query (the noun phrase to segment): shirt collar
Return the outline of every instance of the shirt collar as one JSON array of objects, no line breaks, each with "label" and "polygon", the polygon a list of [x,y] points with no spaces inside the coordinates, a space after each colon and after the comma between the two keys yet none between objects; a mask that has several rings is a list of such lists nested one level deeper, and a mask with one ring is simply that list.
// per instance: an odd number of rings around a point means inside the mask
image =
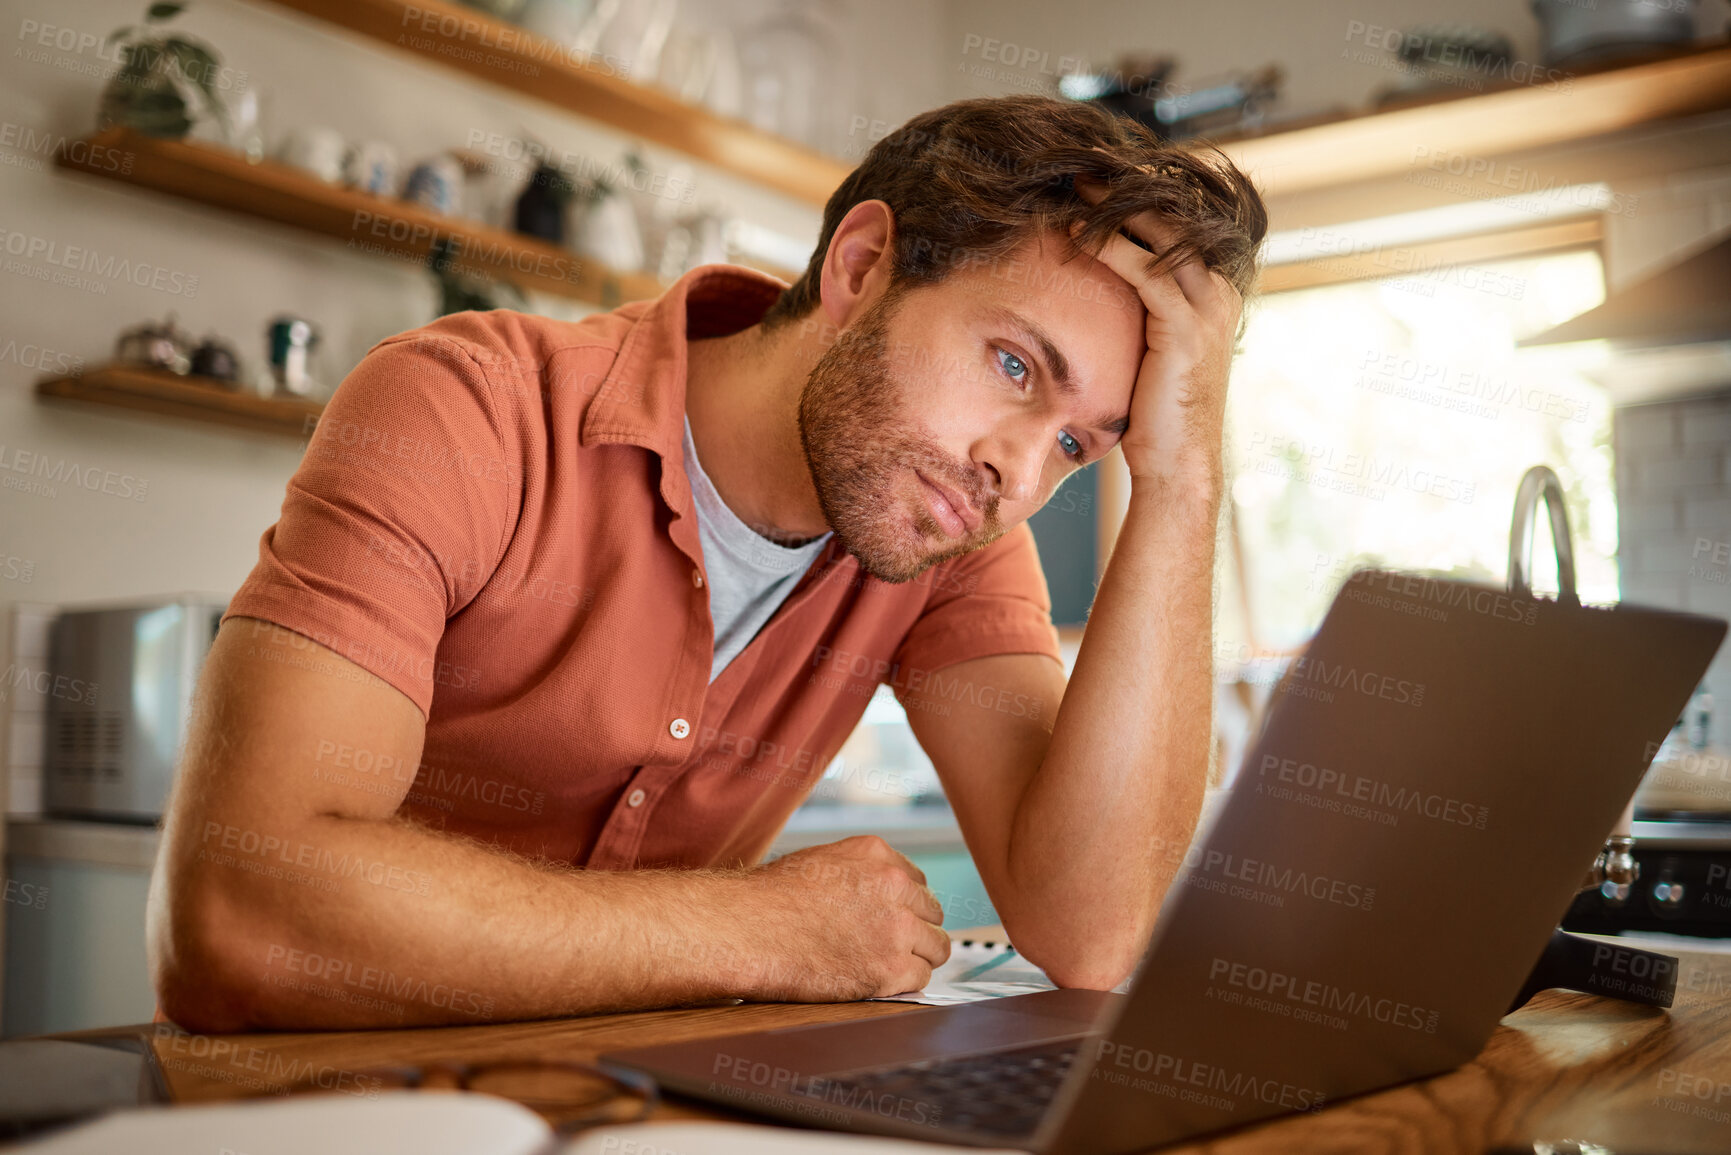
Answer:
[{"label": "shirt collar", "polygon": [[[669,534],[696,561],[701,549],[686,514],[692,511],[692,491],[683,456],[689,340],[732,334],[759,322],[787,285],[759,271],[732,265],[705,265],[689,271],[653,301],[620,310],[640,309],[593,401],[586,410],[578,429],[581,447],[603,442],[635,444],[660,454],[660,490],[663,501],[677,516]],[[835,563],[856,563],[839,534],[830,533],[816,562],[789,597],[796,597],[814,574]]]},{"label": "shirt collar", "polygon": [[584,414],[579,429],[579,445],[588,446],[598,442],[624,442],[650,449],[661,455],[664,497],[679,513],[685,512],[684,495],[689,493],[683,465],[683,429],[685,420],[689,340],[732,334],[758,322],[787,286],[781,281],[753,269],[720,264],[700,266],[688,272],[644,308],[621,345],[611,369]]}]

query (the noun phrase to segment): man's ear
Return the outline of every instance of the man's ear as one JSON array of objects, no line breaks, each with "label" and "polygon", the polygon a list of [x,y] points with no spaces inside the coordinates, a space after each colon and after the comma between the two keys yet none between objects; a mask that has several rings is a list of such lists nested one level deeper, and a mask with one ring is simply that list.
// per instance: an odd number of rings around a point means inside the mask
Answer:
[{"label": "man's ear", "polygon": [[893,269],[894,218],[891,208],[882,200],[867,200],[854,205],[835,229],[825,256],[819,285],[821,305],[826,320],[838,329],[844,327],[887,289]]}]

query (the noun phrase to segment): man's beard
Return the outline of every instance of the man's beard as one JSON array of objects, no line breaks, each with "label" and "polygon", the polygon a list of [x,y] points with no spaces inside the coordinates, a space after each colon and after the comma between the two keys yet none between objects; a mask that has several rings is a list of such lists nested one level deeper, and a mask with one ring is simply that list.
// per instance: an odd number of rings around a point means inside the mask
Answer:
[{"label": "man's beard", "polygon": [[[898,384],[886,352],[888,324],[905,293],[892,290],[878,300],[830,346],[811,371],[801,395],[798,414],[801,441],[824,518],[869,575],[891,584],[909,581],[933,565],[990,543],[1005,532],[998,522],[996,501],[982,500],[976,478],[957,477],[951,458],[904,416]],[[932,539],[951,540],[923,501],[924,483],[912,474],[911,468],[963,495],[983,515],[979,528],[951,546],[931,545]],[[911,530],[907,513],[910,492],[914,496]]]}]

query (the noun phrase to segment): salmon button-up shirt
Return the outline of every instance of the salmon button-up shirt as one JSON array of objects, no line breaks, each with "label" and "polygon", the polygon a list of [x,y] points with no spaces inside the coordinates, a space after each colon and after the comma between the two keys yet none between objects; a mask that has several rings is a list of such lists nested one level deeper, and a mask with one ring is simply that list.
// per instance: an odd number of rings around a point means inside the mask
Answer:
[{"label": "salmon button-up shirt", "polygon": [[755,864],[831,762],[880,682],[975,706],[994,689],[945,678],[944,668],[971,658],[1006,653],[1060,654],[1046,585],[1027,524],[902,584],[867,577],[837,533],[749,645],[711,682],[713,638],[705,567],[682,450],[689,340],[734,333],[758,321],[785,286],[749,269],[708,265],[689,272],[660,297],[570,323],[506,310],[457,313],[377,343],[334,393],[289,484],[279,520],[261,536],[259,560],[224,615],[254,618],[258,647],[291,660],[309,637],[403,692],[426,716],[422,763],[406,768],[324,739],[307,771],[408,791],[401,810],[418,821],[558,863],[604,869]]}]

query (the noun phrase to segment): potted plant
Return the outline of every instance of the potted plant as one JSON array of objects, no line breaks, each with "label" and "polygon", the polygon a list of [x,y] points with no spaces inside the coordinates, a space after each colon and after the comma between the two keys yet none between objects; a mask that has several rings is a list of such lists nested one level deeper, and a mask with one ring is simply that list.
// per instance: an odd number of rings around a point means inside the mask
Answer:
[{"label": "potted plant", "polygon": [[106,43],[119,44],[121,67],[104,88],[99,105],[99,127],[124,126],[149,135],[177,139],[184,137],[193,125],[192,100],[201,99],[211,114],[226,122],[225,110],[215,91],[220,61],[208,44],[179,35],[165,33],[160,27],[180,13],[186,4],[176,2],[151,2],[141,25],[123,27],[110,34]]}]

